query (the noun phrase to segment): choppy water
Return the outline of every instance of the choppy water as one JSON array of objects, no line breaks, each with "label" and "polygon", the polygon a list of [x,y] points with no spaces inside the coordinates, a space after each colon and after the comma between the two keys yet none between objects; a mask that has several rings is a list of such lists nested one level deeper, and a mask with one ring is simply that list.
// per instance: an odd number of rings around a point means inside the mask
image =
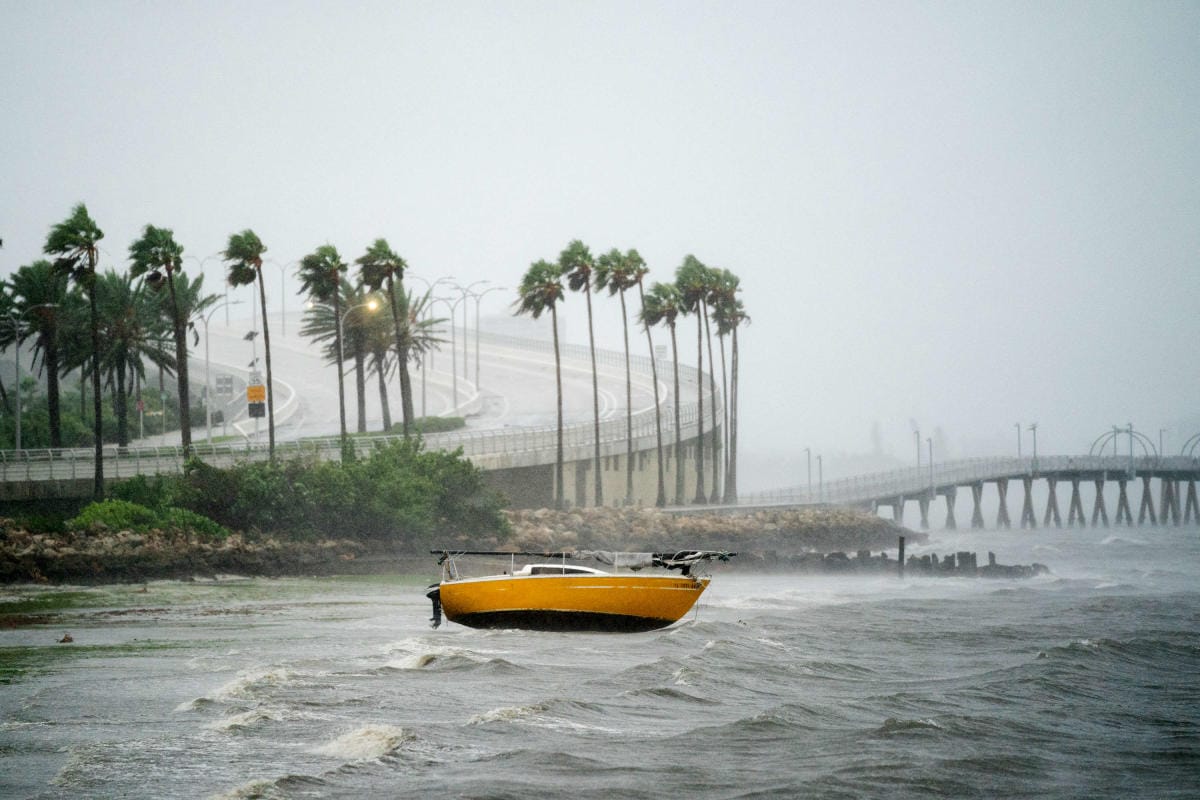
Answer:
[{"label": "choppy water", "polygon": [[[718,572],[696,615],[666,631],[619,635],[428,629],[425,578],[238,580],[76,590],[39,601],[52,623],[0,631],[0,796],[7,797],[585,797],[1197,797],[1200,791],[1200,536],[1195,528],[938,534],[931,550],[995,550],[1003,563],[1046,562],[1056,574],[1025,581],[759,576]],[[6,590],[8,602],[44,590]],[[74,644],[54,643],[69,630]]]}]

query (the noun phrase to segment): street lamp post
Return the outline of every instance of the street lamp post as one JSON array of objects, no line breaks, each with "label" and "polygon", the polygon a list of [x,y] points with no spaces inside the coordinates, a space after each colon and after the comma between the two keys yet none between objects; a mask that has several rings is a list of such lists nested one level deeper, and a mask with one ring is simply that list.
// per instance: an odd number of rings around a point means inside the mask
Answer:
[{"label": "street lamp post", "polygon": [[478,389],[480,383],[480,306],[482,298],[491,292],[505,290],[507,287],[497,286],[489,287],[480,292],[471,294],[475,301],[475,384]]},{"label": "street lamp post", "polygon": [[[223,301],[210,309],[208,313],[200,317],[204,325],[205,351],[206,434],[206,443],[212,444],[212,429],[211,408],[213,400],[213,392],[210,371],[209,323],[214,313],[224,306],[230,305],[231,301]],[[231,303],[236,304],[241,302],[236,300]]]},{"label": "street lamp post", "polygon": [[1018,421],[1015,425],[1017,436],[1017,454],[1019,460],[1022,456],[1022,436],[1021,423]]},{"label": "street lamp post", "polygon": [[811,503],[812,495],[812,456],[811,447],[805,447],[807,466],[807,498]]},{"label": "street lamp post", "polygon": [[[183,260],[191,260],[196,262],[200,274],[204,276],[204,265],[210,260],[221,260],[224,254],[219,250],[218,252],[207,255],[202,258],[190,255],[183,256]],[[223,294],[224,301],[228,303],[228,281],[223,279],[222,282],[225,288]],[[228,308],[226,308],[226,326],[229,326]]]},{"label": "street lamp post", "polygon": [[[466,308],[464,304],[464,314],[462,323],[464,340],[463,361],[463,378],[467,379],[469,366],[468,349],[469,341],[467,331],[467,319]],[[457,289],[460,293],[461,299],[465,301],[466,297],[472,294],[472,288],[477,285],[489,283],[487,279],[481,279],[473,282],[464,287],[455,285],[451,288]]]},{"label": "street lamp post", "polygon": [[915,427],[914,431],[914,435],[916,450],[916,462],[918,470],[919,470],[921,466],[920,429]]},{"label": "street lamp post", "polygon": [[[427,354],[421,358],[421,417],[426,417],[426,383],[427,361],[432,361],[433,355],[433,350],[429,350]],[[431,295],[434,288],[443,283],[453,283],[453,276],[439,278],[432,283],[418,275],[411,274],[407,276],[425,284],[427,295]],[[432,298],[431,303],[424,308],[423,312],[428,318],[432,317],[431,304],[437,298]]]},{"label": "street lamp post", "polygon": [[818,502],[823,502],[823,464],[822,455],[818,454],[817,456],[818,474]]},{"label": "street lamp post", "polygon": [[1032,445],[1033,449],[1032,460],[1032,469],[1035,474],[1037,471],[1037,434],[1038,422],[1030,423],[1029,429],[1032,434]]},{"label": "street lamp post", "polygon": [[1165,453],[1164,446],[1164,433],[1169,429],[1161,428],[1159,430],[1159,454],[1158,452],[1160,463]]},{"label": "street lamp post", "polygon": [[455,328],[455,315],[458,305],[465,299],[465,295],[461,295],[457,300],[439,297],[434,299],[445,304],[450,310],[451,349],[452,355],[452,410],[456,410],[458,406],[457,385],[457,370]]},{"label": "street lamp post", "polygon": [[932,437],[927,437],[926,441],[928,448],[929,472],[930,491],[931,497],[934,490],[934,476],[933,453]]}]

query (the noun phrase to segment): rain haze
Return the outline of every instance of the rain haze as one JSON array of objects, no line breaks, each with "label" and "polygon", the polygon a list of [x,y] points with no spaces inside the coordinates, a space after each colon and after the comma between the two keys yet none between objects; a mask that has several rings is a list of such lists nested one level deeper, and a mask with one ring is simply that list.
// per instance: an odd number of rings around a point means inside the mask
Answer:
[{"label": "rain haze", "polygon": [[[669,281],[686,254],[738,274],[752,324],[741,333],[740,478],[745,489],[802,483],[806,448],[825,454],[827,474],[912,463],[915,427],[948,459],[1016,452],[1014,425],[1036,423],[1044,453],[1084,453],[1097,434],[1131,422],[1153,439],[1162,429],[1170,452],[1200,428],[1200,374],[1193,348],[1200,337],[1200,5],[1189,3],[817,4],[585,3],[40,3],[0,2],[0,176],[0,277],[40,257],[47,231],[82,200],[105,233],[103,267],[124,269],[128,245],[148,222],[173,229],[189,255],[202,259],[224,248],[230,233],[253,227],[279,263],[291,262],[329,241],[349,260],[385,236],[417,275],[514,286],[531,261],[554,258],[575,237],[597,251],[637,248],[650,265],[650,280]],[[621,349],[619,306],[606,300],[596,306],[600,346]],[[583,302],[575,295],[561,308],[568,341],[587,341]],[[483,314],[507,317],[514,292],[488,295]],[[222,283],[219,258],[203,265],[210,291]],[[298,310],[297,282],[289,275],[286,302]]]}]

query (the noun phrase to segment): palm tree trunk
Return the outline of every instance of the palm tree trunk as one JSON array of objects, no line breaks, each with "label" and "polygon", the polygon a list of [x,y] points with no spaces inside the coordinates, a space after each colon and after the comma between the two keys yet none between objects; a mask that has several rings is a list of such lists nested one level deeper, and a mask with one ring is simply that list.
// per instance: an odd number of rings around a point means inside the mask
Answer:
[{"label": "palm tree trunk", "polygon": [[268,419],[269,449],[269,459],[273,464],[275,451],[274,392],[268,321],[267,316],[267,306],[264,281],[261,270],[261,266],[256,266],[257,276],[260,293],[260,302],[262,313],[262,319],[265,363],[266,367],[266,384]]},{"label": "palm tree trunk", "polygon": [[[656,506],[660,508],[666,506],[665,476],[664,470],[661,416],[657,367],[652,336],[649,325],[644,325],[651,361],[655,409],[657,464],[657,489]],[[644,289],[640,279],[638,283],[639,295],[643,318],[645,314]]]},{"label": "palm tree trunk", "polygon": [[361,343],[357,343],[354,349],[355,375],[355,383],[357,403],[357,419],[356,432],[361,433],[366,433],[365,369],[365,356]]},{"label": "palm tree trunk", "polygon": [[[93,499],[99,501],[103,499],[104,491],[103,458],[103,430],[100,361],[99,355],[101,351],[100,345],[99,322],[95,286],[88,290],[90,307],[90,330],[92,350],[92,384],[94,425],[94,472]],[[94,275],[94,263],[92,270]]]},{"label": "palm tree trunk", "polygon": [[343,350],[342,341],[342,320],[340,314],[340,291],[335,290],[332,294],[332,303],[335,326],[335,359],[336,363],[340,434],[342,458],[346,460],[347,444],[347,433],[344,390]]},{"label": "palm tree trunk", "polygon": [[564,505],[564,460],[563,397],[560,354],[556,310],[555,306],[551,305],[552,326],[556,372],[557,427],[556,452],[555,483],[555,507],[561,510]]},{"label": "palm tree trunk", "polygon": [[56,449],[62,447],[61,414],[59,372],[59,355],[57,345],[48,340],[44,348],[45,367],[47,371],[47,404],[49,420],[50,446]]},{"label": "palm tree trunk", "polygon": [[698,359],[697,392],[698,403],[697,416],[698,429],[696,444],[696,470],[697,476],[696,493],[692,503],[699,504],[704,504],[708,501],[704,486],[704,429],[703,406],[703,326],[701,306],[698,302],[696,306],[697,320],[697,347]]},{"label": "palm tree trunk", "polygon": [[710,502],[716,504],[721,503],[719,478],[720,476],[719,461],[720,442],[717,421],[717,399],[715,379],[715,366],[711,344],[711,336],[707,303],[702,301],[705,336],[707,343],[709,370],[710,396],[712,470],[712,490]]},{"label": "palm tree trunk", "polygon": [[726,478],[725,502],[735,505],[737,501],[736,460],[737,444],[738,386],[738,360],[737,329],[736,324],[732,330],[731,353],[731,374],[729,408],[729,424],[730,425],[728,463]]},{"label": "palm tree trunk", "polygon": [[[723,470],[725,478],[725,485],[728,486],[729,452],[729,438],[730,434],[729,427],[729,417],[730,413],[724,337],[718,333],[718,350],[721,356],[722,374],[722,434]],[[729,502],[728,497],[723,497],[723,502]]]},{"label": "palm tree trunk", "polygon": [[674,415],[675,437],[675,491],[673,503],[677,506],[684,506],[685,481],[683,465],[683,451],[681,421],[681,407],[679,365],[675,322],[671,322],[669,326],[671,336],[674,380]]},{"label": "palm tree trunk", "polygon": [[9,400],[8,393],[4,385],[2,380],[0,380],[0,400],[3,404],[5,414],[12,414],[13,410]]},{"label": "palm tree trunk", "polygon": [[117,444],[123,450],[127,447],[129,442],[128,427],[126,380],[125,368],[124,363],[127,358],[121,357],[115,370],[115,388],[116,394],[114,406],[117,419]]},{"label": "palm tree trunk", "polygon": [[619,293],[622,316],[625,354],[626,388],[627,401],[626,406],[627,440],[627,473],[625,505],[633,505],[633,473],[634,469],[633,446],[632,413],[632,400],[630,354],[628,330],[628,320],[625,299],[625,290],[621,289]]},{"label": "palm tree trunk", "polygon": [[[403,434],[407,439],[411,434],[411,428],[414,418],[411,379],[407,366],[409,355],[404,336],[400,316],[400,309],[396,299],[395,282],[390,273],[387,277],[387,290],[393,318],[398,364],[401,399],[402,425]],[[404,314],[407,321],[407,302]],[[404,291],[401,283],[400,292]]]},{"label": "palm tree trunk", "polygon": [[593,388],[594,430],[594,470],[595,474],[594,489],[595,496],[594,503],[597,507],[604,505],[602,477],[598,391],[598,377],[595,352],[590,289],[590,282],[584,285],[587,308],[589,340]]},{"label": "palm tree trunk", "polygon": [[383,432],[389,431],[392,425],[387,387],[386,372],[386,354],[375,353],[373,358],[378,378],[378,385],[383,422]]},{"label": "palm tree trunk", "polygon": [[177,365],[177,383],[181,438],[181,443],[185,457],[191,453],[191,431],[187,341],[186,340],[186,327],[180,316],[174,281],[173,271],[167,270],[167,279],[171,298],[173,330]]}]

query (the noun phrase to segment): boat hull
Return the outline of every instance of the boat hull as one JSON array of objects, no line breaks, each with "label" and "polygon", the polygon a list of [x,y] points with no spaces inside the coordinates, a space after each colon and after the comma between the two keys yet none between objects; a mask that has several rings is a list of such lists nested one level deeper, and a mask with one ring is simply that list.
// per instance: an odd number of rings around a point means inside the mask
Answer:
[{"label": "boat hull", "polygon": [[633,632],[653,630],[671,625],[690,610],[708,585],[708,578],[623,575],[558,576],[542,575],[524,577],[500,576],[443,582],[439,588],[440,604],[447,619],[466,626],[480,628],[517,628],[548,631],[594,631]]}]

